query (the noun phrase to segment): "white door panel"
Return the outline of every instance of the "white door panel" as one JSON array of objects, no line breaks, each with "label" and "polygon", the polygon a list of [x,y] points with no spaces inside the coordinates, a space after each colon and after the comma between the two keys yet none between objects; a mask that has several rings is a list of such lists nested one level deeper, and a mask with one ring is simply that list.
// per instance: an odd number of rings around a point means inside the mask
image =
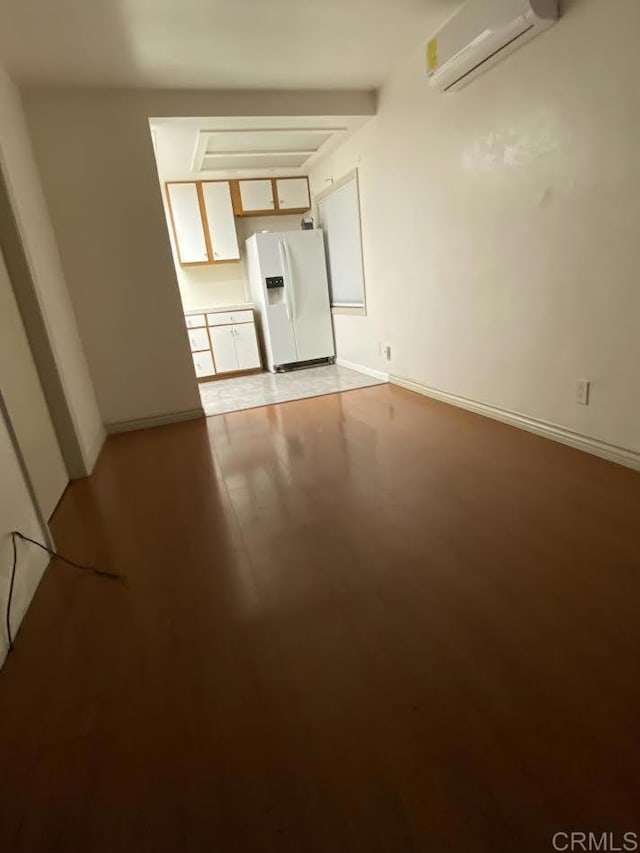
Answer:
[{"label": "white door panel", "polygon": [[232,327],[235,339],[235,343],[238,366],[238,369],[242,370],[260,368],[260,359],[256,336],[255,326],[252,324],[237,325]]},{"label": "white door panel", "polygon": [[275,204],[272,183],[270,179],[252,180],[239,181],[239,187],[243,212],[270,210],[275,210]]},{"label": "white door panel", "polygon": [[211,351],[205,351],[203,352],[193,353],[192,357],[193,359],[196,377],[201,378],[215,374],[215,369],[212,356]]},{"label": "white door panel", "polygon": [[[34,488],[39,507],[46,518],[50,517],[64,490],[69,479],[26,333],[1,251],[0,252],[0,388]],[[0,482],[9,486],[5,469],[0,466]],[[4,584],[3,563],[0,569],[0,584]],[[6,587],[1,586],[0,599],[4,594]],[[0,512],[0,529],[2,520]]]},{"label": "white door panel", "polygon": [[294,331],[299,361],[304,361],[335,356],[323,238],[321,230],[287,232],[283,237],[287,262],[287,276],[292,297],[292,307]]},{"label": "white door panel", "polygon": [[270,371],[276,365],[295,363],[298,359],[292,321],[288,317],[286,304],[278,304],[276,305],[267,305],[266,311],[269,333],[271,363],[269,367]]},{"label": "white door panel", "polygon": [[196,184],[192,183],[167,184],[171,215],[174,227],[174,231],[180,262],[184,264],[191,263],[204,263],[209,260],[206,243]]},{"label": "white door panel", "polygon": [[278,198],[278,205],[280,210],[295,209],[300,209],[307,210],[310,206],[309,191],[307,178],[292,178],[288,179],[276,179],[276,187]]},{"label": "white door panel", "polygon": [[188,329],[188,336],[192,353],[210,349],[210,344],[208,334],[206,328]]},{"label": "white door panel", "polygon": [[213,252],[213,261],[230,260],[239,260],[240,256],[230,190],[229,183],[224,181],[216,182],[202,182],[202,188],[209,229],[209,234]]},{"label": "white door panel", "polygon": [[239,370],[233,332],[234,326],[220,326],[213,327],[209,330],[215,361],[217,373],[224,373]]},{"label": "white door panel", "polygon": [[280,247],[280,233],[257,233],[252,240],[252,248],[247,257],[252,278],[252,287],[261,294],[263,318],[262,322],[268,369],[272,371],[276,365],[295,363],[298,359],[289,307],[287,303],[287,295],[286,288],[271,290],[266,289],[266,277],[285,276]]}]

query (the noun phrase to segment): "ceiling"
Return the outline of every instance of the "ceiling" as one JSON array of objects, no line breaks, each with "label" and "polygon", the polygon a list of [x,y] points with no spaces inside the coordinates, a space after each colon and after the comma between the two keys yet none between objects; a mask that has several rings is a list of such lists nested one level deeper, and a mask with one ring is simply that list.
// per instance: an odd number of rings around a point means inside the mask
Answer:
[{"label": "ceiling", "polygon": [[305,116],[299,117],[271,117],[151,118],[150,122],[160,177],[164,180],[184,180],[192,178],[286,175],[306,174],[316,159],[338,144],[365,122],[368,117],[358,116]]},{"label": "ceiling", "polygon": [[339,88],[377,88],[406,51],[419,45],[459,4],[459,0],[54,0],[0,0],[0,61],[21,84],[133,87],[262,89]]}]

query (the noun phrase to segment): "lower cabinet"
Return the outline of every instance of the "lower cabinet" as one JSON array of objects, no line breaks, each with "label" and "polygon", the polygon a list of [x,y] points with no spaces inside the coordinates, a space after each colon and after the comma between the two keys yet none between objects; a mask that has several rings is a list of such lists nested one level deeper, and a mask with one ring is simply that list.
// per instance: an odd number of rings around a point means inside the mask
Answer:
[{"label": "lower cabinet", "polygon": [[239,370],[246,370],[259,368],[261,365],[255,329],[255,325],[252,323],[233,326],[234,332],[234,337],[238,367]]},{"label": "lower cabinet", "polygon": [[246,323],[237,325],[209,327],[217,374],[244,370],[260,368],[260,360],[256,338],[255,327],[253,323]]},{"label": "lower cabinet", "polygon": [[211,351],[206,351],[196,352],[192,354],[196,376],[198,378],[203,378],[211,376],[215,374],[215,370]]},{"label": "lower cabinet", "polygon": [[261,364],[256,334],[253,311],[249,310],[242,310],[234,312],[216,312],[186,316],[187,331],[190,344],[196,377],[200,380],[212,379],[217,375],[259,369]]},{"label": "lower cabinet", "polygon": [[215,356],[216,369],[218,373],[224,373],[234,371],[238,369],[233,334],[234,326],[217,326],[209,329],[209,333],[211,337],[211,343]]}]

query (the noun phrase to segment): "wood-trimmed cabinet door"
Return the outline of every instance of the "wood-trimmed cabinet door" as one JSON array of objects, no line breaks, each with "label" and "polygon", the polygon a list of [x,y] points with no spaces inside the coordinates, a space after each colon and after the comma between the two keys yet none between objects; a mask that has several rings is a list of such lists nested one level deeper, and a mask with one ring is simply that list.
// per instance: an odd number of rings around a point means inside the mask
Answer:
[{"label": "wood-trimmed cabinet door", "polygon": [[276,209],[272,179],[246,179],[238,181],[238,187],[241,210],[235,212],[244,215],[274,212]]},{"label": "wood-trimmed cabinet door", "polygon": [[204,228],[200,203],[200,199],[196,182],[167,182],[166,187],[170,214],[179,260],[182,265],[209,264],[210,260]]},{"label": "wood-trimmed cabinet door", "polygon": [[216,369],[218,374],[236,371],[239,369],[235,345],[235,337],[233,333],[234,326],[228,325],[226,326],[217,326],[209,328],[212,348],[215,360]]},{"label": "wood-trimmed cabinet door", "polygon": [[256,369],[261,366],[260,357],[256,335],[256,328],[254,323],[246,323],[232,326],[233,336],[235,341],[235,345],[238,367],[239,370],[247,370]]},{"label": "wood-trimmed cabinet door", "polygon": [[210,350],[198,352],[192,353],[196,378],[201,379],[216,375],[216,369],[214,363],[212,354]]},{"label": "wood-trimmed cabinet door", "polygon": [[306,212],[310,207],[310,199],[308,181],[307,177],[300,177],[298,178],[283,178],[274,180],[279,211]]},{"label": "wood-trimmed cabinet door", "polygon": [[198,352],[206,350],[210,350],[210,343],[208,333],[206,328],[188,328],[188,336],[190,344],[191,352]]},{"label": "wood-trimmed cabinet door", "polygon": [[205,209],[210,243],[213,254],[212,263],[240,260],[240,254],[229,182],[225,181],[201,181],[203,201]]}]

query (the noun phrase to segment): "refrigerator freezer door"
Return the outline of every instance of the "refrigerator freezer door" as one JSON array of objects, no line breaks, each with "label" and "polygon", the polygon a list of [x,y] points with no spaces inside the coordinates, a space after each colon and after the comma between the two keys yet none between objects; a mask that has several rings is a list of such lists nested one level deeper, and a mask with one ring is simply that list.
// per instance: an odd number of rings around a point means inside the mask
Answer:
[{"label": "refrigerator freezer door", "polygon": [[322,231],[318,230],[288,232],[280,234],[284,250],[285,279],[290,293],[290,306],[294,329],[298,361],[305,361],[335,356],[323,238]]},{"label": "refrigerator freezer door", "polygon": [[286,287],[271,289],[267,287],[266,278],[284,277],[285,273],[282,260],[282,248],[280,242],[280,233],[258,233],[247,241],[247,257],[252,297],[259,315],[265,347],[265,352],[268,370],[273,371],[276,365],[295,363],[298,359],[290,308],[287,298]]}]

